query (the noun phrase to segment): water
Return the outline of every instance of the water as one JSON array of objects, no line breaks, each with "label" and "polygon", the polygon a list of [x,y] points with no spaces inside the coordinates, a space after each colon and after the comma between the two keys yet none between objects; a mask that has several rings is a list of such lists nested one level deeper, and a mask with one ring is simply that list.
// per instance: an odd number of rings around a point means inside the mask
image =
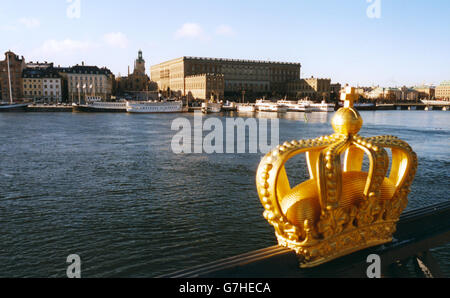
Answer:
[{"label": "water", "polygon": [[[173,115],[82,114],[59,113],[0,114],[0,277],[66,277],[66,257],[76,253],[82,258],[82,277],[152,277],[276,244],[273,228],[262,217],[263,209],[258,199],[254,179],[262,154],[204,154],[174,155],[171,150],[171,140],[176,132],[170,130],[173,119],[182,116],[192,120],[193,114]],[[365,121],[361,135],[396,135],[410,143],[419,156],[420,165],[410,198],[409,209],[449,200],[449,157],[450,113],[438,111],[379,111],[361,113]],[[309,138],[332,133],[330,122],[332,114],[289,114],[280,119],[280,141]],[[444,272],[450,274],[450,245],[436,250]],[[271,119],[272,114],[260,115]],[[224,122],[226,115],[219,117]]]}]

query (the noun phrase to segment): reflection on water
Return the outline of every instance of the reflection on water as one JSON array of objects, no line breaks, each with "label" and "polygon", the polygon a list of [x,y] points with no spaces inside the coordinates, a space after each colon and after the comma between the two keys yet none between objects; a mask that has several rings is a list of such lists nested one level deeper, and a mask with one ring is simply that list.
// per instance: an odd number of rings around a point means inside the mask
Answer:
[{"label": "reflection on water", "polygon": [[[0,227],[0,277],[65,277],[67,255],[78,254],[82,258],[82,277],[151,277],[276,244],[273,228],[262,217],[263,209],[256,194],[255,173],[262,156],[258,154],[196,154],[176,155],[171,152],[171,141],[176,132],[171,130],[172,121],[182,116],[193,122],[194,114],[164,115],[86,114],[45,113],[39,114],[0,114]],[[365,122],[361,134],[366,136],[383,135],[396,135],[410,143],[419,156],[419,169],[412,188],[408,210],[448,200],[450,174],[448,157],[450,142],[450,113],[439,111],[378,111],[374,112],[361,112]],[[333,113],[263,113],[248,117],[280,117],[280,142],[312,138],[333,133],[330,123]],[[443,272],[450,276],[450,246],[436,250]],[[227,117],[236,117],[238,113],[207,115],[225,122]],[[304,179],[305,163],[293,164],[299,170],[298,179]]]},{"label": "reflection on water", "polygon": [[252,117],[266,119],[283,119],[297,121],[302,121],[308,123],[326,123],[331,120],[333,113],[318,112],[316,113],[292,112],[283,113],[271,112],[231,112],[227,114],[232,117]]}]

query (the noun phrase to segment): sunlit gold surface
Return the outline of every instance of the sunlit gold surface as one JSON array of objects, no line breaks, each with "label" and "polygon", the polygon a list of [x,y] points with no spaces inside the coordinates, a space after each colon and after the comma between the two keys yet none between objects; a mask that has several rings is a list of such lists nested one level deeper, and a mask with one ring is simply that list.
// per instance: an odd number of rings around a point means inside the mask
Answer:
[{"label": "sunlit gold surface", "polygon": [[[361,116],[352,108],[356,97],[354,89],[350,88],[342,95],[345,102],[344,108],[337,112],[332,123],[336,134],[315,139],[286,142],[264,157],[257,172],[257,188],[262,203],[265,209],[264,216],[274,227],[279,244],[293,249],[297,252],[302,267],[313,267],[361,249],[391,241],[396,228],[396,224],[408,201],[407,196],[417,168],[417,157],[408,144],[392,136],[384,136],[365,138],[357,135],[363,123]],[[284,166],[290,158],[305,153],[310,179],[292,188]],[[364,156],[367,156],[370,164],[367,172],[362,171]],[[389,174],[389,159],[385,147],[392,150],[392,166]],[[341,155],[346,157],[341,163]]]}]

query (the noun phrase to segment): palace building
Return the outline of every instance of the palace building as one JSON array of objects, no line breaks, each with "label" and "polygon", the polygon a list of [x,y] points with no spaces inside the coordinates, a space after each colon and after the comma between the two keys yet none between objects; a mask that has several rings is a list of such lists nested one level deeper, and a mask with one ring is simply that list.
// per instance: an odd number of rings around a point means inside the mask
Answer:
[{"label": "palace building", "polygon": [[222,99],[224,95],[236,96],[240,94],[244,91],[248,94],[261,95],[277,93],[284,95],[288,90],[288,82],[300,79],[301,63],[292,63],[246,60],[190,57],[181,57],[151,67],[151,79],[157,83],[160,90],[175,93],[181,96],[186,96],[190,93],[208,97],[207,98],[195,97],[201,99],[208,99],[213,94],[207,90],[192,89],[192,86],[199,86],[193,82],[199,79],[214,82],[215,79],[220,84],[221,78],[219,75],[223,76],[223,90],[216,90],[215,95]]}]

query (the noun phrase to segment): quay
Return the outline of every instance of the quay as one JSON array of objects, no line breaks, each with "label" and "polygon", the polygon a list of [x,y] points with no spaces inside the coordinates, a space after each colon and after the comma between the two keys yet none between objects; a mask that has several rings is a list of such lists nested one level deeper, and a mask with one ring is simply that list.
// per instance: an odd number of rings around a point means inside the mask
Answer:
[{"label": "quay", "polygon": [[73,109],[71,105],[44,105],[41,104],[37,105],[29,105],[26,110],[28,112],[72,112]]}]

